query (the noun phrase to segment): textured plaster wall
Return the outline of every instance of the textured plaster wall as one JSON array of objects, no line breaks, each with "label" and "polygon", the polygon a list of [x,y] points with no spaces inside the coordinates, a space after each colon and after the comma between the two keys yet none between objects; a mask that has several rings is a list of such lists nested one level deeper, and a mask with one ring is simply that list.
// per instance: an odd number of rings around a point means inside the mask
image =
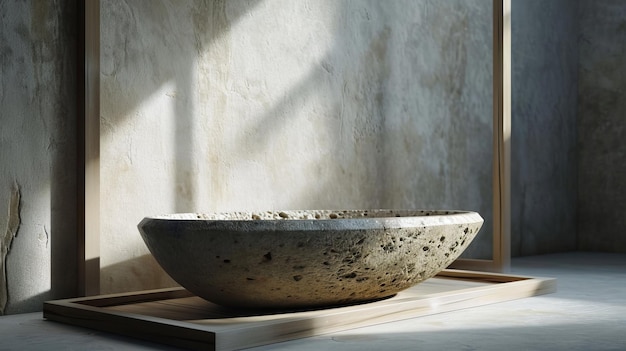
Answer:
[{"label": "textured plaster wall", "polygon": [[[51,284],[51,251],[56,250],[57,254],[74,256],[75,251],[69,242],[67,247],[59,247],[59,238],[68,234],[75,235],[75,218],[72,209],[75,199],[73,191],[75,154],[74,149],[75,138],[74,82],[75,54],[71,45],[73,33],[68,20],[72,18],[75,5],[72,1],[34,1],[0,1],[0,260],[0,314],[40,310],[44,300],[67,294]],[[57,277],[60,282],[74,273],[65,271]]]},{"label": "textured plaster wall", "polygon": [[576,162],[576,125],[578,58],[578,2],[567,0],[513,0],[512,5],[512,124],[511,208],[512,256],[529,255],[572,250],[576,249],[576,195],[577,191]]},{"label": "textured plaster wall", "polygon": [[101,284],[103,292],[138,289],[172,284],[158,269],[138,234],[136,224],[146,215],[175,212],[269,209],[430,208],[456,208],[480,211],[487,219],[483,233],[468,253],[477,258],[491,255],[491,66],[491,1],[281,1],[102,1],[101,135],[102,199]]},{"label": "textured plaster wall", "polygon": [[580,0],[580,54],[578,124],[578,149],[579,153],[578,176],[578,211],[579,249],[597,251],[626,252],[626,184],[626,1],[594,1]]}]

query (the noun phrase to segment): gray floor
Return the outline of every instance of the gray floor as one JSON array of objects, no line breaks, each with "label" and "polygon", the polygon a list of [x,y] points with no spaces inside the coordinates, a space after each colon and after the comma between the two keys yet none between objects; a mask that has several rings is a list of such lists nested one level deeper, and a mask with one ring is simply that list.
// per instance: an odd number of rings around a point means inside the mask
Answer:
[{"label": "gray floor", "polygon": [[[391,323],[255,348],[251,350],[501,350],[626,350],[626,254],[568,253],[514,259],[512,273],[525,275],[558,277],[558,291],[552,294]],[[108,334],[42,320],[41,312],[19,315],[0,317],[0,350],[172,350],[166,347]]]}]

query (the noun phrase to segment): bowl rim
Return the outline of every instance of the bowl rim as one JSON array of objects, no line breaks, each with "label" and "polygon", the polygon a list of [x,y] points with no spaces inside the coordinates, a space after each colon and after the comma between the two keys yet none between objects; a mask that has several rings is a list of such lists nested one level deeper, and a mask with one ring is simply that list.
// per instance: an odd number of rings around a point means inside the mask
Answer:
[{"label": "bowl rim", "polygon": [[408,212],[424,212],[424,215],[398,216],[374,216],[351,218],[332,218],[310,219],[289,218],[271,219],[214,219],[198,218],[198,215],[207,214],[223,214],[242,213],[253,214],[267,211],[247,211],[180,213],[166,214],[146,217],[138,224],[138,228],[161,226],[167,227],[174,226],[178,227],[185,226],[196,229],[227,230],[239,230],[237,229],[260,231],[264,230],[279,231],[357,230],[372,229],[393,229],[422,227],[446,225],[466,225],[474,223],[483,223],[484,219],[477,212],[464,210],[427,210],[405,209],[369,209],[365,210],[274,210],[270,212],[327,211],[339,212],[343,211],[370,212],[382,213],[387,212],[391,213],[403,211]]}]

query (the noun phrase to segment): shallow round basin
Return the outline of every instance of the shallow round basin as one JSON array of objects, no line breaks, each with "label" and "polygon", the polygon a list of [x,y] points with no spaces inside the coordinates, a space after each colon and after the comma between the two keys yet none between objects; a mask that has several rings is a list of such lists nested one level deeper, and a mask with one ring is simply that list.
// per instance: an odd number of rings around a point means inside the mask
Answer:
[{"label": "shallow round basin", "polygon": [[205,214],[177,214],[145,218],[138,226],[145,243],[163,269],[176,281],[191,292],[209,301],[226,306],[250,308],[300,308],[349,304],[388,297],[435,275],[455,260],[471,242],[481,227],[483,220],[478,213],[462,211],[365,210],[324,211],[288,211],[240,212]]}]

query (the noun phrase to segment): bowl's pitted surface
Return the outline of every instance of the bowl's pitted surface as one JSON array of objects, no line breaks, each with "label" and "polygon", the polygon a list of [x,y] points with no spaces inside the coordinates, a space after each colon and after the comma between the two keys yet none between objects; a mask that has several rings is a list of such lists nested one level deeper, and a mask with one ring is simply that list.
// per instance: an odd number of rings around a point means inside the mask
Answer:
[{"label": "bowl's pitted surface", "polygon": [[433,276],[453,262],[471,242],[481,227],[483,220],[477,213],[457,211],[351,210],[347,211],[289,211],[239,212],[208,214],[182,214],[145,218],[139,225],[141,235],[158,262],[173,279],[193,293],[210,301],[227,306],[261,308],[293,308],[347,304],[390,296]]}]

